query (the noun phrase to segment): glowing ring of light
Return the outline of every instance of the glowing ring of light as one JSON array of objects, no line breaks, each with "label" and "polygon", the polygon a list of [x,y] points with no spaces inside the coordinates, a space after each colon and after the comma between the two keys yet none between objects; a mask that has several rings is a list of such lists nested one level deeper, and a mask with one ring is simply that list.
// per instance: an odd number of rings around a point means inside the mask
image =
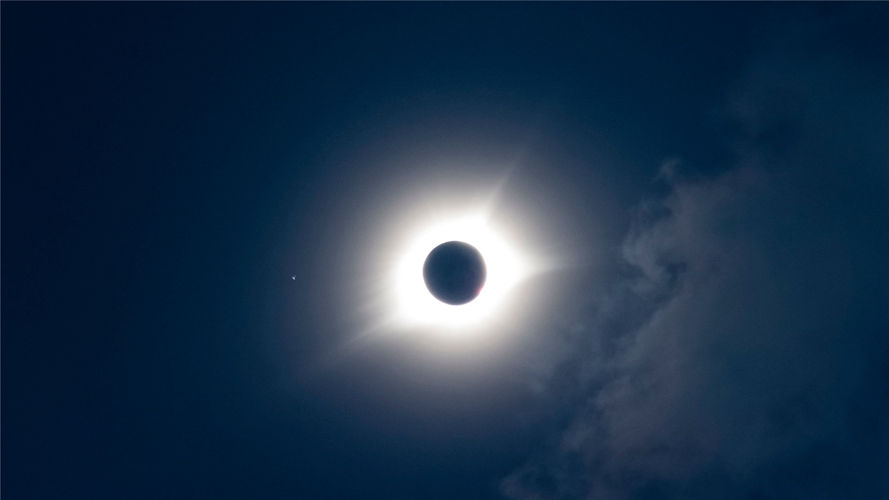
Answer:
[{"label": "glowing ring of light", "polygon": [[[509,291],[530,272],[527,262],[508,242],[501,232],[494,228],[484,216],[468,216],[438,221],[426,225],[411,237],[400,254],[393,275],[393,287],[396,318],[401,325],[441,327],[453,332],[479,324],[484,320],[491,318],[503,306]],[[487,269],[487,278],[484,286],[476,299],[468,303],[460,305],[450,305],[438,300],[428,291],[422,275],[423,264],[429,252],[439,244],[454,240],[463,241],[475,247],[483,256]]]}]

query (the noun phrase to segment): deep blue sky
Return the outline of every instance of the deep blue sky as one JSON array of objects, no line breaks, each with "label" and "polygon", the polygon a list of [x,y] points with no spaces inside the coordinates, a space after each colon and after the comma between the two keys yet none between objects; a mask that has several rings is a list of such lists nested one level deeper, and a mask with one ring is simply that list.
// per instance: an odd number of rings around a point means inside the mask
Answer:
[{"label": "deep blue sky", "polygon": [[[889,266],[889,45],[887,4],[573,4],[2,3],[2,493],[5,498],[581,498],[889,498],[889,340]],[[380,345],[316,377],[299,376],[355,329],[352,285],[366,260],[361,248],[393,187],[491,175],[483,165],[514,166],[514,199],[538,213],[554,248],[592,257],[582,267],[548,279],[554,306],[533,325],[539,348],[457,374],[404,361],[397,347]],[[467,170],[442,171],[429,164],[465,164]]]}]

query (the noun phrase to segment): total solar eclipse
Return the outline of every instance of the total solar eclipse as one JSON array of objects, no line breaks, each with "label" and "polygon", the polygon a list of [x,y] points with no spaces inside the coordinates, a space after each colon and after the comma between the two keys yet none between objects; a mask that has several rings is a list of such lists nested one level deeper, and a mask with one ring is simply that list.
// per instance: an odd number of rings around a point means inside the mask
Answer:
[{"label": "total solar eclipse", "polygon": [[[395,329],[419,333],[470,347],[479,345],[480,340],[494,338],[519,316],[519,311],[510,311],[522,297],[514,288],[526,278],[545,269],[543,262],[526,244],[521,252],[514,239],[520,227],[499,223],[488,207],[472,207],[464,214],[444,214],[432,211],[419,211],[409,223],[393,224],[393,234],[388,240],[401,241],[399,245],[386,249],[392,256],[388,286],[392,299],[381,313],[381,321],[390,321]],[[461,205],[455,197],[442,205]],[[519,306],[526,310],[530,305]]]},{"label": "total solar eclipse", "polygon": [[458,241],[448,241],[437,246],[428,254],[423,267],[423,276],[428,290],[436,298],[442,302],[452,305],[461,305],[472,301],[479,295],[485,282],[486,276],[486,268],[481,253],[474,247],[464,242]]}]

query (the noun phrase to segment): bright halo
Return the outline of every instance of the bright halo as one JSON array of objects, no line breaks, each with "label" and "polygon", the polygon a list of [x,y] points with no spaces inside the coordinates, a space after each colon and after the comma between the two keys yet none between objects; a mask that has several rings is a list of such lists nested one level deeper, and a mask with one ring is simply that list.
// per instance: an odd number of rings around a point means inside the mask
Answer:
[{"label": "bright halo", "polygon": [[[464,217],[435,221],[425,226],[408,239],[395,266],[392,286],[396,320],[402,325],[415,326],[442,327],[452,334],[479,324],[493,317],[504,305],[508,298],[508,292],[530,272],[530,265],[508,241],[503,233],[491,225],[486,216],[472,215]],[[474,300],[462,305],[450,305],[436,299],[427,288],[422,272],[424,263],[430,251],[440,244],[454,240],[461,241],[473,246],[482,254],[486,268],[486,279],[482,290]]]}]

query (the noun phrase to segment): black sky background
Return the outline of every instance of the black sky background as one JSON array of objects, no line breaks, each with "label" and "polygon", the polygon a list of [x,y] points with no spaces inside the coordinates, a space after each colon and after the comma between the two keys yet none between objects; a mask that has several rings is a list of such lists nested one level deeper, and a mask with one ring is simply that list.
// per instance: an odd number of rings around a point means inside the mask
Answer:
[{"label": "black sky background", "polygon": [[[887,290],[889,243],[889,11],[885,4],[463,4],[2,3],[2,494],[15,498],[889,498],[889,296]],[[412,357],[404,346],[383,343],[342,359],[322,373],[305,373],[362,326],[360,289],[371,257],[365,252],[389,206],[450,182],[487,182],[500,176],[505,166],[514,168],[507,189],[531,228],[541,228],[550,249],[584,264],[533,282],[548,308],[526,327],[523,343],[457,364]]]}]

